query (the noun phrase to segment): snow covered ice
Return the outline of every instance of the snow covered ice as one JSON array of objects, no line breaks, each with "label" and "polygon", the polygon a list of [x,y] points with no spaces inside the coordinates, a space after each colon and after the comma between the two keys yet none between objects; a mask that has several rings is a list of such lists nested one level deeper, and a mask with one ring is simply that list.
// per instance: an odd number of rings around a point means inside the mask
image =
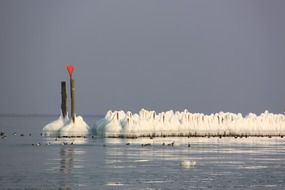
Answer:
[{"label": "snow covered ice", "polygon": [[65,126],[63,126],[59,131],[60,136],[65,137],[72,137],[83,136],[87,136],[89,134],[90,128],[86,123],[81,116],[77,116],[76,115],[74,123],[71,119]]},{"label": "snow covered ice", "polygon": [[59,130],[66,124],[67,124],[69,120],[68,116],[67,114],[65,118],[64,118],[62,114],[60,114],[59,118],[56,120],[46,125],[43,129],[43,135],[46,136],[59,136]]},{"label": "snow covered ice", "polygon": [[51,136],[58,137],[56,136],[65,137],[76,137],[87,136],[90,132],[90,128],[81,116],[75,116],[75,120],[74,122],[67,117],[65,118],[63,118],[62,113],[59,118],[56,120],[46,125],[43,129],[43,135],[46,136]]},{"label": "snow covered ice", "polygon": [[97,135],[105,137],[135,137],[158,136],[235,136],[239,136],[243,135],[248,136],[281,136],[285,135],[285,114],[274,114],[267,111],[259,115],[250,112],[247,116],[243,117],[241,113],[235,114],[237,113],[221,112],[208,115],[201,113],[192,113],[186,110],[182,112],[175,112],[171,110],[166,112],[157,113],[154,111],[149,111],[142,108],[139,112],[134,114],[130,112],[118,111],[108,111],[103,119],[96,122],[96,129]]}]

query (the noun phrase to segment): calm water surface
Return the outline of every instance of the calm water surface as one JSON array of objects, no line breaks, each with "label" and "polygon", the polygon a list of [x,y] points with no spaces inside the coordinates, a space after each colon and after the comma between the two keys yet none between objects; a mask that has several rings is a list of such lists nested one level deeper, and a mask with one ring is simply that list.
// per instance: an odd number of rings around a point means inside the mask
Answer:
[{"label": "calm water surface", "polygon": [[[115,139],[90,138],[64,139],[46,138],[40,136],[41,130],[46,123],[56,119],[56,117],[41,116],[1,116],[0,121],[0,131],[5,132],[7,138],[0,137],[0,189],[104,189],[285,189],[285,138],[245,138],[241,139],[227,138],[165,138]],[[182,167],[180,162],[185,161],[195,161],[196,165],[189,168]],[[98,117],[85,117],[86,121],[92,126]],[[140,146],[150,142],[151,146]],[[174,147],[166,145],[174,142]],[[39,146],[31,146],[38,143],[42,144]],[[62,144],[67,141],[69,145]],[[189,142],[192,147],[187,147]]]}]

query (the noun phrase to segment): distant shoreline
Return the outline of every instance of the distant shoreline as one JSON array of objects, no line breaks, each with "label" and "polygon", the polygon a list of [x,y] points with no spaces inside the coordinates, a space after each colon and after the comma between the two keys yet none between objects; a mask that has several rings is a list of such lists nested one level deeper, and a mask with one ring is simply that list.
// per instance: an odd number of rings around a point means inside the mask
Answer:
[{"label": "distant shoreline", "polygon": [[[60,115],[58,114],[33,114],[31,113],[25,114],[19,113],[21,114],[17,113],[16,114],[14,113],[2,113],[1,112],[0,117],[57,117]],[[79,114],[85,117],[104,117],[104,114],[100,115],[90,114]]]}]

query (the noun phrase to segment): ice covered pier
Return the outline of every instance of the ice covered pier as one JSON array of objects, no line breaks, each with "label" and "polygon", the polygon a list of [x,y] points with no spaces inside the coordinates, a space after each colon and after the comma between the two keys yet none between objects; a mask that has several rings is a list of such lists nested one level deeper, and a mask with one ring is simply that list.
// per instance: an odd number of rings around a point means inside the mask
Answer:
[{"label": "ice covered pier", "polygon": [[96,129],[97,135],[105,137],[118,137],[125,138],[148,137],[159,137],[178,136],[191,137],[195,136],[199,137],[208,136],[236,136],[234,137],[243,136],[269,136],[267,137],[275,136],[279,136],[283,137],[285,134],[285,114],[274,114],[267,111],[259,115],[251,113],[244,117],[240,114],[219,112],[214,114],[206,115],[202,113],[192,113],[186,110],[182,112],[178,112],[170,111],[158,113],[154,111],[148,111],[144,109],[134,114],[130,112],[118,111],[108,111],[104,118],[96,122]]}]

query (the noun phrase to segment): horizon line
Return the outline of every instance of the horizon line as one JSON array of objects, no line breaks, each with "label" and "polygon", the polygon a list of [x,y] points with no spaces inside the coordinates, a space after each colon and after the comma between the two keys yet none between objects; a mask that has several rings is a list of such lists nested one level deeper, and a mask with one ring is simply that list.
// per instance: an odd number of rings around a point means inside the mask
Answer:
[{"label": "horizon line", "polygon": [[[18,117],[25,116],[40,116],[38,117],[43,116],[55,116],[55,117],[60,115],[60,114],[44,113],[0,113],[0,117],[16,117],[20,116]],[[104,114],[90,114],[86,113],[84,114],[80,114],[80,115],[88,117],[98,117],[106,115]]]}]

